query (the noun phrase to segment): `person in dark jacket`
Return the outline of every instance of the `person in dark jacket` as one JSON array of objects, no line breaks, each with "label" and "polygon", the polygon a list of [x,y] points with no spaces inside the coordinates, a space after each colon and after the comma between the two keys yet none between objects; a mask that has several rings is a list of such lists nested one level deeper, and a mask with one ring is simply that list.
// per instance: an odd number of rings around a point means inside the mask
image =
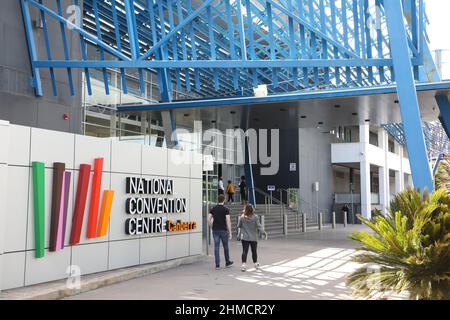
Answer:
[{"label": "person in dark jacket", "polygon": [[241,176],[241,180],[239,185],[241,200],[243,205],[246,205],[248,200],[247,197],[247,187],[245,179],[245,176]]},{"label": "person in dark jacket", "polygon": [[247,204],[245,207],[243,212],[239,219],[237,227],[239,230],[239,237],[242,243],[243,250],[242,255],[242,267],[241,269],[244,273],[247,269],[246,264],[248,252],[250,246],[252,253],[252,258],[254,265],[257,270],[259,269],[260,265],[258,261],[257,248],[258,239],[262,234],[267,240],[267,234],[264,230],[261,224],[258,216],[254,213],[255,209],[251,204]]}]

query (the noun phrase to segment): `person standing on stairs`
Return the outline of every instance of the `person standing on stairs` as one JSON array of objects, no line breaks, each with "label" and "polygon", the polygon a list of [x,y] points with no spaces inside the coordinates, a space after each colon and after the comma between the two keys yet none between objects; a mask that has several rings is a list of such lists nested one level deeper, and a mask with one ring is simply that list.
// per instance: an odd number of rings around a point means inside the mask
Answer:
[{"label": "person standing on stairs", "polygon": [[241,200],[242,204],[245,205],[247,204],[247,192],[246,188],[247,188],[245,176],[241,176],[241,180],[239,185]]},{"label": "person standing on stairs", "polygon": [[248,252],[250,246],[252,253],[252,258],[254,265],[257,270],[259,269],[260,265],[258,261],[257,246],[258,242],[258,238],[263,237],[267,240],[267,234],[264,230],[263,226],[260,222],[259,217],[255,213],[255,208],[251,204],[247,204],[245,207],[243,212],[238,221],[237,227],[239,231],[238,236],[238,240],[240,240],[242,244],[243,251],[242,252],[242,265],[241,269],[244,273],[247,269],[246,263]]},{"label": "person standing on stairs", "polygon": [[228,196],[228,203],[233,203],[234,201],[235,186],[233,182],[230,180],[228,180],[227,189],[226,189]]},{"label": "person standing on stairs", "polygon": [[218,195],[223,195],[225,190],[224,187],[223,181],[223,177],[221,176],[220,175],[218,182]]}]

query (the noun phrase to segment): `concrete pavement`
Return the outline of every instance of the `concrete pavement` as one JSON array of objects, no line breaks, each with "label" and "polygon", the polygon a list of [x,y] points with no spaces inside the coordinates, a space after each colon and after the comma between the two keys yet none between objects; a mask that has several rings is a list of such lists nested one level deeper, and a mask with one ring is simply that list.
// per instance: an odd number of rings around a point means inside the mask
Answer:
[{"label": "concrete pavement", "polygon": [[[362,225],[344,227],[340,226],[336,229],[326,229],[320,232],[309,232],[304,234],[259,242],[259,260],[262,266],[259,272],[252,268],[245,272],[240,271],[241,244],[233,239],[230,245],[231,258],[236,264],[231,268],[214,269],[214,260],[212,256],[203,261],[105,287],[67,298],[70,299],[192,299],[196,300],[213,299],[351,299],[351,290],[345,286],[345,276],[356,269],[358,265],[350,261],[351,256],[355,253],[354,249],[357,244],[348,239],[349,234],[358,230],[369,230]],[[253,263],[247,263],[248,267],[253,267]],[[251,262],[250,252],[247,261]]]}]

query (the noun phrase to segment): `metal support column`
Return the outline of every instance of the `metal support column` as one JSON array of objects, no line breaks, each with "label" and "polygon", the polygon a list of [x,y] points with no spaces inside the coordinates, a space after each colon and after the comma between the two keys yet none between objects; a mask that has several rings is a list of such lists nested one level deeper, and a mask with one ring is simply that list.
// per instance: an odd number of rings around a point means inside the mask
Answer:
[{"label": "metal support column", "polygon": [[436,96],[436,101],[440,110],[440,115],[439,119],[449,138],[450,138],[450,104],[447,96]]},{"label": "metal support column", "polygon": [[245,161],[244,168],[245,174],[248,190],[248,202],[254,206],[256,205],[256,200],[255,193],[253,176],[252,169],[252,161],[250,151],[250,149],[248,145],[248,138],[245,138]]},{"label": "metal support column", "polygon": [[388,30],[390,39],[392,56],[396,78],[398,96],[400,104],[400,110],[405,131],[405,135],[415,187],[422,189],[426,188],[431,192],[434,188],[424,137],[418,101],[409,49],[406,29],[404,23],[404,18],[402,0],[390,0],[384,2]]}]

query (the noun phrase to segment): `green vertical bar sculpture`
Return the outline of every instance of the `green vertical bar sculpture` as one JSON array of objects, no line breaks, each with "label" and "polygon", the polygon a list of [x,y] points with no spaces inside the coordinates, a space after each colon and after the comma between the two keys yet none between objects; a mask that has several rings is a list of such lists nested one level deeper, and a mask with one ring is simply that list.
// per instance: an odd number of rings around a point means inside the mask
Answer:
[{"label": "green vertical bar sculpture", "polygon": [[36,258],[40,258],[44,257],[45,253],[45,239],[44,235],[45,227],[44,228],[45,220],[45,164],[40,162],[32,162],[33,183],[34,205],[34,219],[35,241],[35,254]]}]

